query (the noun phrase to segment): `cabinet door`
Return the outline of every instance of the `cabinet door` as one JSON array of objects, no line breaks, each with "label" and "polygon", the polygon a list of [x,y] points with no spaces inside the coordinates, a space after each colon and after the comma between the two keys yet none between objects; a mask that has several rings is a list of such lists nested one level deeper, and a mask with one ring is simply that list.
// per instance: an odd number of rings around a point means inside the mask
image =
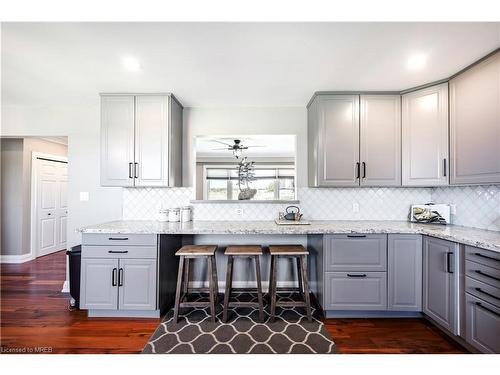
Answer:
[{"label": "cabinet door", "polygon": [[106,95],[101,97],[101,163],[100,167],[101,173],[101,186],[133,186],[134,182],[132,173],[134,158],[134,96],[122,95],[110,96]]},{"label": "cabinet door", "polygon": [[498,53],[454,78],[450,82],[450,164],[451,170],[450,183],[455,184],[500,183],[500,53]]},{"label": "cabinet door", "polygon": [[153,95],[149,96],[143,95],[135,97],[136,107],[135,146],[135,186],[168,186],[169,155],[168,144],[169,125],[168,116],[168,102],[169,98],[167,96]]},{"label": "cabinet door", "polygon": [[398,95],[362,95],[360,98],[360,151],[361,173],[360,182],[362,186],[401,186],[401,97]]},{"label": "cabinet door", "polygon": [[318,138],[318,182],[319,186],[359,186],[359,96],[355,95],[323,95],[318,97],[318,117],[319,125],[318,129],[319,133]]},{"label": "cabinet door", "polygon": [[485,302],[480,299],[466,293],[466,307],[465,311],[466,319],[466,341],[477,349],[484,353],[500,353],[500,308]]},{"label": "cabinet door", "polygon": [[458,297],[456,294],[458,290],[458,245],[455,243],[439,239],[428,237],[424,237],[423,246],[423,312],[444,328],[457,335],[458,333]]},{"label": "cabinet door", "polygon": [[81,260],[81,276],[80,307],[83,309],[101,309],[114,310],[118,308],[118,288],[117,283],[118,263],[118,259],[99,259],[87,258]]},{"label": "cabinet door", "polygon": [[401,311],[422,311],[422,237],[418,235],[389,234],[388,237],[388,310]]},{"label": "cabinet door", "polygon": [[118,280],[119,288],[119,301],[118,305],[120,310],[156,310],[156,290],[157,284],[156,259],[120,259]]},{"label": "cabinet door", "polygon": [[402,185],[407,186],[439,186],[448,184],[448,83],[439,85],[412,92],[402,96]]}]

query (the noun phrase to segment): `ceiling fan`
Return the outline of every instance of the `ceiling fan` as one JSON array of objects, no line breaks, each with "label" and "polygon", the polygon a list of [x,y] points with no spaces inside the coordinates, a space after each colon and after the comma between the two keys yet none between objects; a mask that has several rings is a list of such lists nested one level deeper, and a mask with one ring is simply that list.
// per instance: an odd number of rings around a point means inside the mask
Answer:
[{"label": "ceiling fan", "polygon": [[212,139],[213,142],[217,142],[218,143],[223,144],[227,147],[212,149],[215,150],[225,150],[232,151],[234,156],[238,159],[241,155],[243,150],[245,150],[249,148],[250,147],[267,147],[263,145],[252,145],[246,146],[242,144],[240,139],[235,139],[233,140],[234,144],[231,144],[224,142],[218,140]]}]

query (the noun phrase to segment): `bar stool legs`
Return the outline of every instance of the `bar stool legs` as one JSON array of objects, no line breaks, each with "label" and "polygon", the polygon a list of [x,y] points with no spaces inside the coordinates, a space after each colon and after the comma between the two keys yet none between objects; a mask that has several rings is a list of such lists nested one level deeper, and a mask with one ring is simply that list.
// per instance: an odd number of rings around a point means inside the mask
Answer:
[{"label": "bar stool legs", "polygon": [[[211,316],[211,321],[215,323],[216,311],[216,305],[218,293],[218,282],[216,272],[216,263],[215,252],[218,246],[210,245],[189,245],[183,247],[175,254],[180,257],[179,264],[174,309],[173,322],[177,324],[179,315],[179,309],[185,307],[209,307]],[[208,288],[197,288],[189,289],[189,273],[190,259],[206,258],[208,271]],[[209,302],[202,302],[196,301],[192,302],[184,301],[191,291],[209,292]]]},{"label": "bar stool legs", "polygon": [[[302,246],[298,245],[284,245],[282,246],[270,246],[271,262],[270,287],[271,306],[270,307],[270,322],[275,321],[276,309],[277,306],[290,307],[294,306],[305,307],[308,321],[312,323],[312,316],[310,298],[310,292],[308,279],[307,262],[308,251]],[[279,257],[293,258],[294,262],[296,262],[299,288],[293,290],[298,290],[302,297],[302,301],[284,302],[277,302],[277,265]]]},{"label": "bar stool legs", "polygon": [[[223,317],[223,322],[227,322],[228,318],[228,311],[230,307],[258,307],[259,311],[259,320],[264,323],[264,317],[263,298],[261,278],[260,261],[260,255],[262,255],[262,248],[259,246],[228,246],[225,252],[228,258],[226,277],[226,286],[224,298]],[[233,279],[233,269],[235,256],[236,257],[250,258],[254,260],[256,275],[256,288],[250,288],[250,290],[257,292],[258,302],[230,302],[232,291],[239,290],[232,287]]]}]

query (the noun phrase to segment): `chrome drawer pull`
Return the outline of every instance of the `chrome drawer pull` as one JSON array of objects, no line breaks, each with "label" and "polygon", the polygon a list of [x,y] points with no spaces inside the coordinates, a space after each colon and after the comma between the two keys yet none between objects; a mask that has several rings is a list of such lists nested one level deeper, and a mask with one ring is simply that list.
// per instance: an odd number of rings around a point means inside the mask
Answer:
[{"label": "chrome drawer pull", "polygon": [[492,310],[486,307],[479,302],[475,302],[476,305],[481,308],[497,316],[498,317],[500,317],[500,314],[495,311]]},{"label": "chrome drawer pull", "polygon": [[366,235],[349,235],[348,233],[347,237],[350,238],[366,238]]},{"label": "chrome drawer pull", "polygon": [[497,300],[500,300],[500,297],[498,297],[494,295],[484,291],[480,288],[476,287],[475,290],[488,296]]},{"label": "chrome drawer pull", "polygon": [[496,259],[496,258],[484,255],[480,253],[477,253],[476,251],[475,255],[481,257],[491,260],[493,260],[499,262],[500,262],[500,259]]},{"label": "chrome drawer pull", "polygon": [[483,272],[480,270],[475,270],[476,273],[482,275],[482,276],[490,278],[497,281],[500,281],[500,278],[495,277]]},{"label": "chrome drawer pull", "polygon": [[109,250],[108,253],[113,254],[125,254],[129,252],[126,250]]},{"label": "chrome drawer pull", "polygon": [[357,278],[363,278],[367,276],[366,274],[347,274],[348,277]]},{"label": "chrome drawer pull", "polygon": [[115,241],[124,241],[129,239],[125,237],[122,238],[118,237],[117,237],[109,237],[108,240]]}]

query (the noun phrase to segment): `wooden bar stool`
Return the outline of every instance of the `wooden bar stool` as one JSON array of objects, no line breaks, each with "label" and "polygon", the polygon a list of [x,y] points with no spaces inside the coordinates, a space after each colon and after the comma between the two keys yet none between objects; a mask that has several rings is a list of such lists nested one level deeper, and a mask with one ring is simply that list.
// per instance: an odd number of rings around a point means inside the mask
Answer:
[{"label": "wooden bar stool", "polygon": [[[271,257],[270,290],[271,303],[270,312],[270,321],[273,322],[275,318],[275,311],[277,306],[282,307],[305,307],[307,315],[308,321],[312,322],[309,284],[307,266],[307,255],[310,253],[301,245],[276,245],[274,246],[269,246]],[[293,288],[277,288],[277,265],[279,257],[288,258],[294,258],[297,262],[297,272],[299,285],[299,289]],[[287,301],[277,302],[277,291],[282,291],[284,290],[298,290],[302,296],[303,301]]]},{"label": "wooden bar stool", "polygon": [[[226,279],[226,286],[224,298],[223,318],[223,322],[227,322],[228,314],[228,307],[259,307],[259,318],[262,323],[264,320],[264,315],[262,289],[261,282],[260,257],[263,254],[261,246],[249,245],[239,245],[237,246],[230,246],[226,248],[225,255],[228,257]],[[256,277],[257,288],[232,288],[233,267],[234,259],[237,257],[253,258],[255,263]],[[257,292],[258,298],[258,302],[230,302],[231,292],[234,291],[242,291],[242,290],[250,292]]]},{"label": "wooden bar stool", "polygon": [[[186,245],[176,252],[176,256],[180,256],[176,291],[173,322],[178,323],[179,308],[188,307],[209,307],[210,309],[212,322],[215,322],[216,313],[216,309],[215,305],[217,301],[218,291],[218,285],[216,264],[215,253],[218,247],[214,245]],[[189,271],[190,259],[206,258],[208,265],[208,288],[188,288],[189,278]],[[190,302],[184,301],[190,292],[209,292],[209,302]]]}]

